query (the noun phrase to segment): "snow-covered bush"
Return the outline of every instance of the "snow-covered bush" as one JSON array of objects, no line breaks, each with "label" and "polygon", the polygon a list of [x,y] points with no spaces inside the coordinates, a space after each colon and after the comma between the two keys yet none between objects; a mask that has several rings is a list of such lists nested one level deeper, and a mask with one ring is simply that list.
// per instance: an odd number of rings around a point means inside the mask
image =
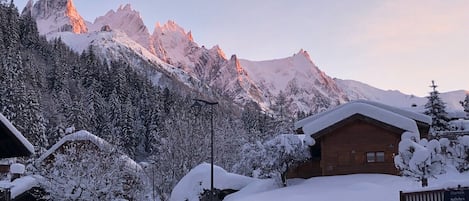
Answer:
[{"label": "snow-covered bush", "polygon": [[460,101],[461,106],[463,107],[465,112],[466,112],[466,118],[469,119],[469,94],[466,94],[465,99],[462,101]]},{"label": "snow-covered bush", "polygon": [[453,120],[449,122],[450,130],[455,131],[465,131],[469,130],[469,120],[466,120],[460,119],[458,120]]},{"label": "snow-covered bush", "polygon": [[[211,185],[211,168],[210,164],[206,163],[202,163],[191,170],[181,179],[173,189],[169,201],[199,201],[201,196],[204,191],[210,189]],[[231,189],[234,190],[239,190],[257,180],[252,178],[240,175],[229,173],[220,167],[215,165],[214,168],[214,189],[223,190]]]},{"label": "snow-covered bush", "polygon": [[419,140],[418,135],[410,132],[407,132],[402,135],[401,141],[399,144],[399,154],[395,156],[394,160],[396,167],[400,170],[402,175],[413,177],[420,179],[424,179],[438,175],[443,173],[445,164],[443,158],[441,154],[441,146],[439,140],[433,140],[429,141],[425,139]]},{"label": "snow-covered bush", "polygon": [[258,142],[254,144],[245,144],[242,149],[241,159],[233,168],[234,172],[248,176],[251,176],[257,178],[276,178],[280,183],[280,179],[284,180],[285,173],[287,169],[293,167],[311,157],[307,147],[297,135],[286,135],[279,135],[263,143]]},{"label": "snow-covered bush", "polygon": [[456,168],[457,169],[461,172],[468,171],[469,169],[469,136],[460,136],[452,143],[448,151],[449,160],[451,161]]}]

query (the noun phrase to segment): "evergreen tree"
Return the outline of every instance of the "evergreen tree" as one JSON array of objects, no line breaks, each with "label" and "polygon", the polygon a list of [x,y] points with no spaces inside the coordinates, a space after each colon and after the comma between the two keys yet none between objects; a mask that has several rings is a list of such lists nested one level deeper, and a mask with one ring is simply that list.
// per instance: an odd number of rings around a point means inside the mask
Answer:
[{"label": "evergreen tree", "polygon": [[424,114],[429,115],[432,119],[431,132],[448,130],[449,126],[448,125],[449,118],[448,117],[448,113],[446,112],[446,108],[445,104],[441,99],[439,96],[439,92],[436,90],[437,86],[436,86],[434,81],[432,81],[432,85],[430,86],[433,90],[431,91],[429,96],[427,97],[428,101],[425,105],[425,110]]},{"label": "evergreen tree", "polygon": [[466,112],[466,119],[469,119],[469,94],[466,94],[465,99],[462,101],[460,101],[461,106],[463,107],[465,112]]}]

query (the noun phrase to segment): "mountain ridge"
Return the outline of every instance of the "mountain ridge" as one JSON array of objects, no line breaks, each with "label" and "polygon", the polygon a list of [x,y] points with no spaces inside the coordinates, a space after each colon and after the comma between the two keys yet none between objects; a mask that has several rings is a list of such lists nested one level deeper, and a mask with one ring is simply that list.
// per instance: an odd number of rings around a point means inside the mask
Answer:
[{"label": "mountain ridge", "polygon": [[[62,32],[71,32],[77,34],[88,34],[89,37],[104,30],[123,33],[128,37],[117,34],[112,35],[113,40],[107,40],[108,43],[118,43],[135,51],[140,58],[156,62],[157,67],[171,74],[173,70],[167,69],[178,69],[179,80],[200,93],[200,86],[206,85],[214,90],[240,104],[255,102],[264,110],[278,112],[278,107],[283,108],[282,104],[287,104],[288,113],[294,114],[299,112],[316,113],[336,105],[355,99],[364,99],[382,102],[399,107],[408,107],[410,102],[414,101],[421,105],[422,100],[410,95],[406,95],[397,91],[381,90],[357,81],[348,81],[330,77],[316,66],[307,52],[302,49],[291,57],[261,61],[252,61],[240,59],[234,54],[229,60],[219,46],[215,46],[210,49],[198,45],[193,38],[191,31],[186,31],[181,27],[171,20],[164,24],[157,23],[152,34],[143,22],[140,13],[132,8],[130,4],[123,5],[115,10],[111,10],[101,17],[96,18],[94,22],[83,26],[84,21],[74,7],[72,0],[60,0],[52,5],[47,5],[44,0],[40,0],[33,6],[28,4],[31,12],[38,23],[39,31],[50,38],[63,36]],[[114,45],[108,45],[106,51],[101,47],[104,59],[110,55],[123,55],[119,59],[128,60],[130,64],[136,58],[127,58],[118,51],[123,51],[121,46]],[[84,50],[83,45],[76,41],[63,40],[74,49]],[[451,98],[448,104],[452,110],[456,109],[458,101]],[[84,40],[85,44],[98,46],[96,41]],[[399,101],[387,101],[391,99],[385,97],[400,97]],[[129,45],[128,40],[132,40],[141,46]],[[56,27],[50,27],[50,21],[56,22]],[[196,81],[198,83],[188,83],[188,80]],[[72,47],[80,45],[80,48]]]}]

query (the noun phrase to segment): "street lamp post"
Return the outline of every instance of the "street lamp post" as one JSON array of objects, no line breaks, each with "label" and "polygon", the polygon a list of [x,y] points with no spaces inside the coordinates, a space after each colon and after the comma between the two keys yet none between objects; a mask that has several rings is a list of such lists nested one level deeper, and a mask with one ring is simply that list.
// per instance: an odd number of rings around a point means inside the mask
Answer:
[{"label": "street lamp post", "polygon": [[192,99],[195,101],[192,107],[196,107],[200,108],[203,106],[207,106],[208,104],[211,108],[210,116],[211,136],[210,144],[211,152],[211,170],[210,174],[211,178],[210,195],[210,201],[213,201],[214,193],[214,147],[214,135],[213,120],[213,116],[214,110],[213,106],[218,104],[218,102],[213,102],[200,99]]}]

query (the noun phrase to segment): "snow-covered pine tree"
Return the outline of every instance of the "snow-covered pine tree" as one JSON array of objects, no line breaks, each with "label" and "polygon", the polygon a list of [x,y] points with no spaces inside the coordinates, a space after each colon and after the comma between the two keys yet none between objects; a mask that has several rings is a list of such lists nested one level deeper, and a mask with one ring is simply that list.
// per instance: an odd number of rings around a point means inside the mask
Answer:
[{"label": "snow-covered pine tree", "polygon": [[466,94],[465,99],[462,101],[460,101],[461,106],[463,107],[465,112],[466,112],[466,119],[469,119],[469,94]]},{"label": "snow-covered pine tree", "polygon": [[429,96],[427,96],[428,101],[425,105],[425,110],[424,114],[431,116],[432,120],[431,131],[429,132],[435,132],[448,130],[448,123],[449,119],[445,104],[441,99],[439,96],[439,92],[436,90],[437,86],[434,81],[432,81],[432,85],[430,86],[433,90],[431,91]]}]

